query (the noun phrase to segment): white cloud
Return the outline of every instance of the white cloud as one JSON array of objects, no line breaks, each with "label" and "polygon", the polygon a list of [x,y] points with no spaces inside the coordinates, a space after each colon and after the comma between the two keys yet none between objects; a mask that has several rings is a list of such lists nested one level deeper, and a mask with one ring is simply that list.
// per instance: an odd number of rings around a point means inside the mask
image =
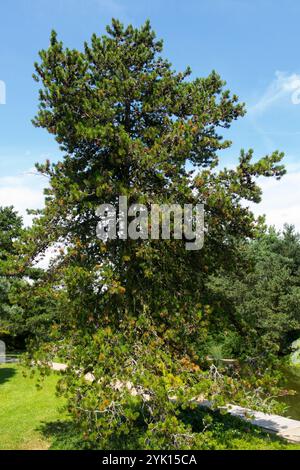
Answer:
[{"label": "white cloud", "polygon": [[265,92],[258,101],[258,102],[249,108],[249,113],[250,115],[262,113],[271,107],[278,103],[283,99],[288,97],[293,104],[300,104],[300,74],[295,73],[291,74],[284,72],[277,71],[275,74],[275,77],[267,88]]},{"label": "white cloud", "polygon": [[268,179],[262,179],[259,183],[263,191],[263,196],[262,201],[259,205],[253,204],[252,208],[254,213],[257,215],[265,214],[268,225],[275,225],[277,229],[282,229],[284,223],[293,224],[300,233],[300,164],[294,164],[292,165],[287,165],[287,173],[282,179],[278,181],[272,178]]},{"label": "white cloud", "polygon": [[[44,207],[44,199],[43,190],[47,185],[48,180],[43,176],[36,172],[35,168],[16,176],[10,176],[0,177],[0,206],[13,206],[23,218],[24,224],[27,226],[31,225],[32,220],[32,216],[27,214],[27,209],[39,209]],[[38,267],[45,269],[49,266],[50,261],[56,258],[58,251],[61,247],[61,245],[49,247],[44,254],[37,259],[35,265]]]},{"label": "white cloud", "polygon": [[18,212],[23,216],[24,223],[27,227],[31,223],[32,217],[27,214],[26,209],[38,209],[43,207],[44,200],[43,189],[47,184],[46,178],[36,173],[35,169],[28,170],[29,171],[16,176],[12,176],[0,177],[0,206],[9,206],[13,205]]}]

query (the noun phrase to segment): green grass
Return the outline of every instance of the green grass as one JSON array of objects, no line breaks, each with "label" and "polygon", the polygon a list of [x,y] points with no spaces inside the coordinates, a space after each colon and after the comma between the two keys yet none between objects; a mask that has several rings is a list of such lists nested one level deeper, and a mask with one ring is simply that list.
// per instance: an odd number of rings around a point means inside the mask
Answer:
[{"label": "green grass", "polygon": [[58,378],[56,374],[52,374],[46,378],[41,389],[36,388],[37,378],[23,377],[23,368],[18,365],[2,364],[0,367],[0,450],[21,450],[30,449],[37,450],[48,449],[51,445],[51,436],[47,437],[43,431],[52,422],[66,417],[62,411],[64,400],[55,395],[55,388]]}]

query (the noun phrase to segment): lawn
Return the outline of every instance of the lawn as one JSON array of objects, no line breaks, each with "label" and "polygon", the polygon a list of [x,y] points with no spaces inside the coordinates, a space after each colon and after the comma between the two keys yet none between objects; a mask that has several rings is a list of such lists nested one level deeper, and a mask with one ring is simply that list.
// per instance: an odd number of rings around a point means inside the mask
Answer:
[{"label": "lawn", "polygon": [[23,450],[28,449],[39,450],[48,449],[51,445],[51,438],[46,437],[45,429],[52,423],[66,417],[62,409],[64,403],[63,399],[55,396],[55,388],[58,376],[54,373],[47,377],[42,388],[38,389],[36,386],[37,378],[24,377],[22,367],[17,365],[1,364],[0,367],[0,450]]}]

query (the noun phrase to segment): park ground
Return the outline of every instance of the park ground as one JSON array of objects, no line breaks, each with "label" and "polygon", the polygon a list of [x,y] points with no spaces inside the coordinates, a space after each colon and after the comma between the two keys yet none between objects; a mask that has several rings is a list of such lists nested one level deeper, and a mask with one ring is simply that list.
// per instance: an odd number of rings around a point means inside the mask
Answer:
[{"label": "park ground", "polygon": [[2,364],[0,368],[0,450],[24,450],[28,449],[39,450],[45,450],[50,448],[52,444],[52,440],[50,436],[51,427],[58,426],[60,420],[66,417],[65,410],[63,412],[64,400],[56,396],[55,389],[58,378],[58,375],[52,374],[46,378],[41,388],[37,388],[37,375],[33,378],[27,374],[24,368],[19,365]]}]

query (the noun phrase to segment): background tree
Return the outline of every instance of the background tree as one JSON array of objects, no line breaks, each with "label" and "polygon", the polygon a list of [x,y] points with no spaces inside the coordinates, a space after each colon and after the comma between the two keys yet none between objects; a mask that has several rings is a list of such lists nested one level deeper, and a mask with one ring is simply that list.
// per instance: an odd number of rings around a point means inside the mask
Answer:
[{"label": "background tree", "polygon": [[[28,259],[32,259],[52,244],[63,241],[65,249],[49,269],[49,276],[65,287],[67,293],[64,329],[61,342],[53,341],[53,351],[59,351],[70,366],[61,384],[61,391],[69,397],[69,408],[83,429],[88,446],[103,448],[194,448],[200,445],[201,437],[182,416],[182,407],[192,408],[191,398],[200,395],[214,399],[216,404],[228,399],[243,402],[248,395],[249,381],[226,379],[210,370],[202,353],[207,337],[212,315],[206,284],[206,277],[222,267],[232,270],[239,258],[236,241],[255,237],[262,228],[250,210],[241,204],[242,199],[259,203],[261,192],[254,179],[259,176],[280,176],[285,172],[280,162],[282,155],[277,152],[253,162],[253,151],[242,152],[236,170],[218,169],[218,153],[231,145],[221,134],[237,118],[244,115],[244,108],[236,96],[224,89],[224,83],[214,71],[206,78],[191,79],[189,69],[182,73],[173,71],[169,62],[161,57],[162,41],[157,41],[148,21],[140,28],[126,27],[114,19],[105,36],[92,38],[82,51],[65,49],[53,31],[49,48],[40,52],[41,61],[36,66],[35,79],[41,82],[40,107],[34,123],[54,135],[65,155],[62,161],[51,165],[49,161],[36,167],[50,178],[50,186],[46,193],[46,206],[27,237]],[[103,203],[117,204],[119,195],[127,196],[129,205],[135,203],[195,204],[201,202],[205,204],[207,229],[204,249],[197,252],[186,251],[185,240],[109,240],[105,243],[96,238],[96,208]],[[269,376],[261,379],[263,397],[274,381]],[[91,385],[78,375],[78,370],[92,373],[95,379]],[[52,354],[47,343],[44,359],[49,360]],[[176,396],[176,403],[169,397]]]},{"label": "background tree", "polygon": [[24,267],[24,261],[21,248],[25,234],[22,219],[12,207],[0,207],[0,334],[10,348],[24,349],[26,340],[33,337],[45,341],[55,320],[56,316],[59,317],[58,298],[63,294],[56,293],[43,282],[43,270],[33,267]]},{"label": "background tree", "polygon": [[210,277],[208,284],[211,294],[211,303],[215,306],[213,320],[215,326],[211,325],[211,333],[215,330],[215,339],[212,343],[222,346],[223,341],[228,354],[249,358],[270,361],[270,355],[274,356],[286,354],[292,341],[300,336],[300,280],[299,276],[300,246],[299,234],[295,233],[294,227],[286,226],[281,234],[272,229],[263,234],[255,241],[243,243],[238,250],[243,254],[244,262],[236,265],[235,270],[229,272],[222,269]]},{"label": "background tree", "polygon": [[17,330],[17,325],[22,314],[22,309],[11,301],[11,292],[17,281],[14,275],[14,261],[17,254],[14,243],[18,237],[20,237],[22,230],[22,219],[13,209],[13,207],[0,207],[0,333],[1,337],[5,339],[12,334],[11,327],[11,323],[12,319],[16,323],[15,327]]}]

